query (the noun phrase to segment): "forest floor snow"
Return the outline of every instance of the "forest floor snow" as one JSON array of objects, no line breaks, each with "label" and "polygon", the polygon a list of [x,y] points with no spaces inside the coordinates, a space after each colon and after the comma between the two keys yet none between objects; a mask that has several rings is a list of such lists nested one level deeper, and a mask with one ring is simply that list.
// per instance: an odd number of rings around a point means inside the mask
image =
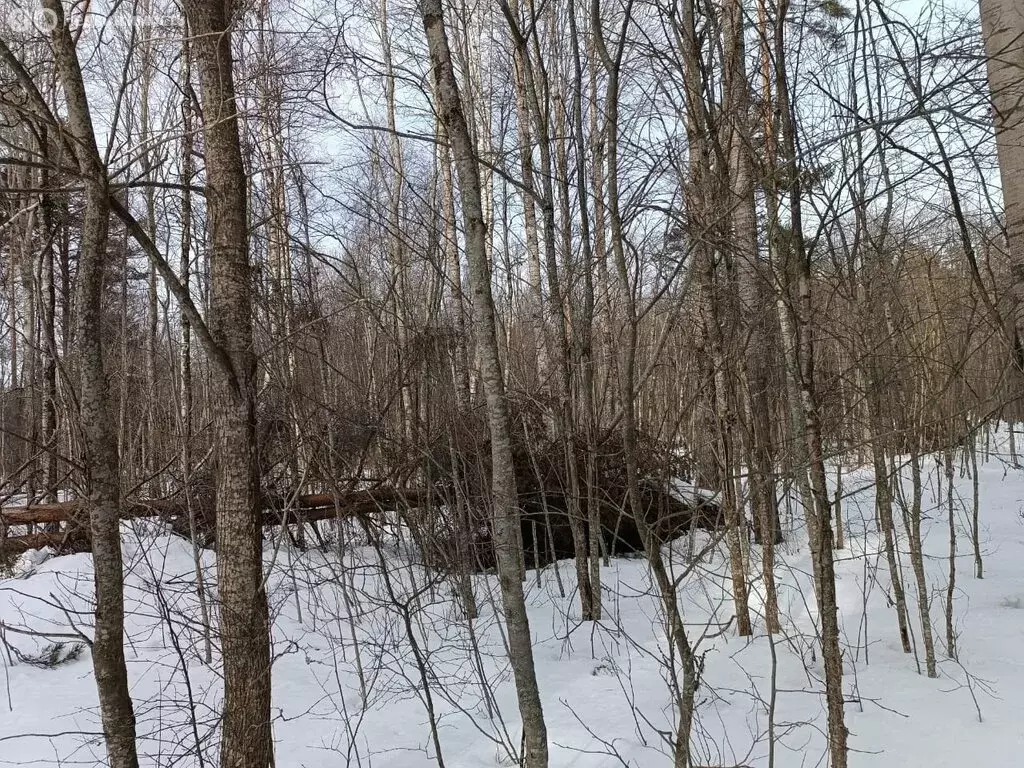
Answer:
[{"label": "forest floor snow", "polygon": [[[273,710],[277,768],[344,766],[387,768],[512,766],[521,736],[493,575],[473,577],[481,614],[472,626],[464,620],[449,583],[430,579],[398,542],[381,549],[354,545],[343,553],[303,552],[267,543],[268,591],[274,621]],[[905,540],[901,541],[903,569],[918,659],[901,651],[887,567],[875,533],[871,474],[863,468],[844,472],[847,547],[837,553],[837,587],[845,657],[846,724],[850,732],[850,765],[859,768],[917,766],[998,768],[1023,764],[1024,745],[1024,472],[994,454],[980,468],[980,511],[984,580],[975,579],[971,540],[972,478],[956,476],[958,547],[954,614],[960,662],[946,657],[944,612],[948,571],[948,518],[939,493],[937,462],[926,461],[924,537],[932,622],[939,662],[939,679],[926,678],[913,577]],[[580,623],[571,562],[559,563],[563,597],[553,568],[527,575],[530,618],[553,767],[669,766],[673,725],[665,632],[645,560],[621,558],[602,571],[605,620]],[[800,522],[787,518],[787,542],[779,547],[776,568],[783,632],[770,638],[761,619],[760,581],[753,582],[754,638],[736,636],[725,548],[713,548],[683,578],[680,598],[688,632],[702,661],[693,744],[701,766],[769,766],[769,712],[774,700],[774,767],[825,765],[825,718],[821,662],[814,638],[814,602],[807,547]],[[81,641],[91,633],[92,568],[88,554],[46,559],[37,555],[24,557],[11,577],[0,581],[0,764],[44,766],[104,765],[90,656]],[[127,655],[143,762],[147,766],[211,765],[220,697],[216,644],[208,665],[192,546],[150,524],[125,523]],[[706,540],[680,540],[672,546],[672,562],[680,575]],[[216,584],[214,556],[204,552],[201,569],[207,590]],[[436,755],[427,703],[428,694],[442,754]]]}]

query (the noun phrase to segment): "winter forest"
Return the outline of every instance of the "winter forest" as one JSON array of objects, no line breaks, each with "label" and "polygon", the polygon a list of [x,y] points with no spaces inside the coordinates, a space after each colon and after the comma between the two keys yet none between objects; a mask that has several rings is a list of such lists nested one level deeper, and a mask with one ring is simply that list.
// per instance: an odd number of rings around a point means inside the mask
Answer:
[{"label": "winter forest", "polygon": [[1024,80],[1024,5],[1011,0],[0,0],[0,765],[220,768],[737,768],[1011,767],[1024,755]]}]

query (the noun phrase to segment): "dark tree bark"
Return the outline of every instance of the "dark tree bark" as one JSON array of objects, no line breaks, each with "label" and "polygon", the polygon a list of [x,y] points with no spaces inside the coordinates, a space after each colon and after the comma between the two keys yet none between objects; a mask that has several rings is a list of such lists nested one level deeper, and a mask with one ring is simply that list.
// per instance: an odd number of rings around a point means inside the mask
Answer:
[{"label": "dark tree bark", "polygon": [[231,5],[217,0],[190,0],[184,5],[192,37],[194,67],[201,85],[206,169],[206,196],[211,237],[209,326],[213,342],[223,351],[227,368],[214,370],[214,386],[217,458],[216,497],[216,532],[221,619],[220,627],[225,689],[220,762],[224,768],[262,768],[274,764],[270,721],[271,675],[268,607],[263,581],[261,522],[255,412],[256,386],[256,361],[253,349],[251,282],[246,194],[247,184],[242,157],[232,71],[231,28]]},{"label": "dark tree bark", "polygon": [[123,565],[120,534],[121,492],[119,453],[109,401],[109,388],[103,361],[103,277],[109,234],[109,214],[107,178],[98,150],[86,92],[72,34],[66,22],[60,0],[43,0],[43,6],[57,20],[51,38],[54,60],[67,103],[67,121],[76,160],[83,178],[85,204],[76,280],[74,336],[79,375],[78,406],[86,475],[86,501],[89,511],[96,597],[95,622],[92,656],[109,764],[112,768],[134,768],[138,766],[134,711],[129,688],[124,651],[124,614]]}]

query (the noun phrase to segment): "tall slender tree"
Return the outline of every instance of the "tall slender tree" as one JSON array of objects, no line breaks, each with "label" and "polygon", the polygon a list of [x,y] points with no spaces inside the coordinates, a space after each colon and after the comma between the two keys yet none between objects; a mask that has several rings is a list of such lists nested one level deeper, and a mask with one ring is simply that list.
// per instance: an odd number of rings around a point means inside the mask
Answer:
[{"label": "tall slender tree", "polygon": [[486,395],[491,444],[492,519],[503,610],[509,638],[509,653],[523,725],[526,768],[546,768],[548,761],[547,733],[534,663],[530,628],[521,578],[521,550],[515,477],[514,472],[508,408],[500,361],[481,186],[476,150],[471,137],[452,63],[441,0],[421,0],[420,9],[429,52],[438,110],[451,143],[454,163],[458,174],[466,239],[466,252],[472,296],[472,308],[478,367]]},{"label": "tall slender tree", "polygon": [[256,423],[256,360],[253,344],[252,279],[250,263],[247,182],[242,158],[233,71],[232,28],[240,8],[217,0],[187,0],[185,10],[192,38],[191,49],[201,90],[207,211],[210,234],[210,278],[209,323],[213,343],[222,351],[224,364],[215,371],[214,384],[217,461],[216,482],[216,530],[220,607],[220,632],[224,674],[224,704],[220,761],[223,768],[264,768],[273,764],[271,720],[271,664],[268,608],[263,575],[260,488]]}]

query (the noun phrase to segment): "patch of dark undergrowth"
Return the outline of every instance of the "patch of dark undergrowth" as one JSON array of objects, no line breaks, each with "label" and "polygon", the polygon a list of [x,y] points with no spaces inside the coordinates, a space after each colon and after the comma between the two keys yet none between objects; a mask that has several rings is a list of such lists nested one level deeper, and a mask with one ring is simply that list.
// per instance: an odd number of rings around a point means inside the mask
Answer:
[{"label": "patch of dark undergrowth", "polygon": [[[657,544],[670,541],[694,529],[717,530],[723,524],[720,507],[706,495],[680,494],[674,482],[691,474],[691,460],[650,435],[641,435],[635,457],[639,477],[640,523],[635,519],[629,498],[626,459],[621,432],[612,429],[591,437],[575,433],[567,439],[556,438],[535,411],[515,413],[512,450],[518,497],[520,527],[526,567],[543,566],[555,560],[574,557],[576,550],[571,522],[577,520],[585,541],[589,539],[591,525],[597,521],[602,554],[613,556],[646,551],[644,532]],[[410,513],[410,525],[426,561],[436,568],[486,570],[496,564],[490,519],[490,448],[485,425],[471,415],[461,421],[454,440],[430,456],[429,470],[439,503]]]}]

